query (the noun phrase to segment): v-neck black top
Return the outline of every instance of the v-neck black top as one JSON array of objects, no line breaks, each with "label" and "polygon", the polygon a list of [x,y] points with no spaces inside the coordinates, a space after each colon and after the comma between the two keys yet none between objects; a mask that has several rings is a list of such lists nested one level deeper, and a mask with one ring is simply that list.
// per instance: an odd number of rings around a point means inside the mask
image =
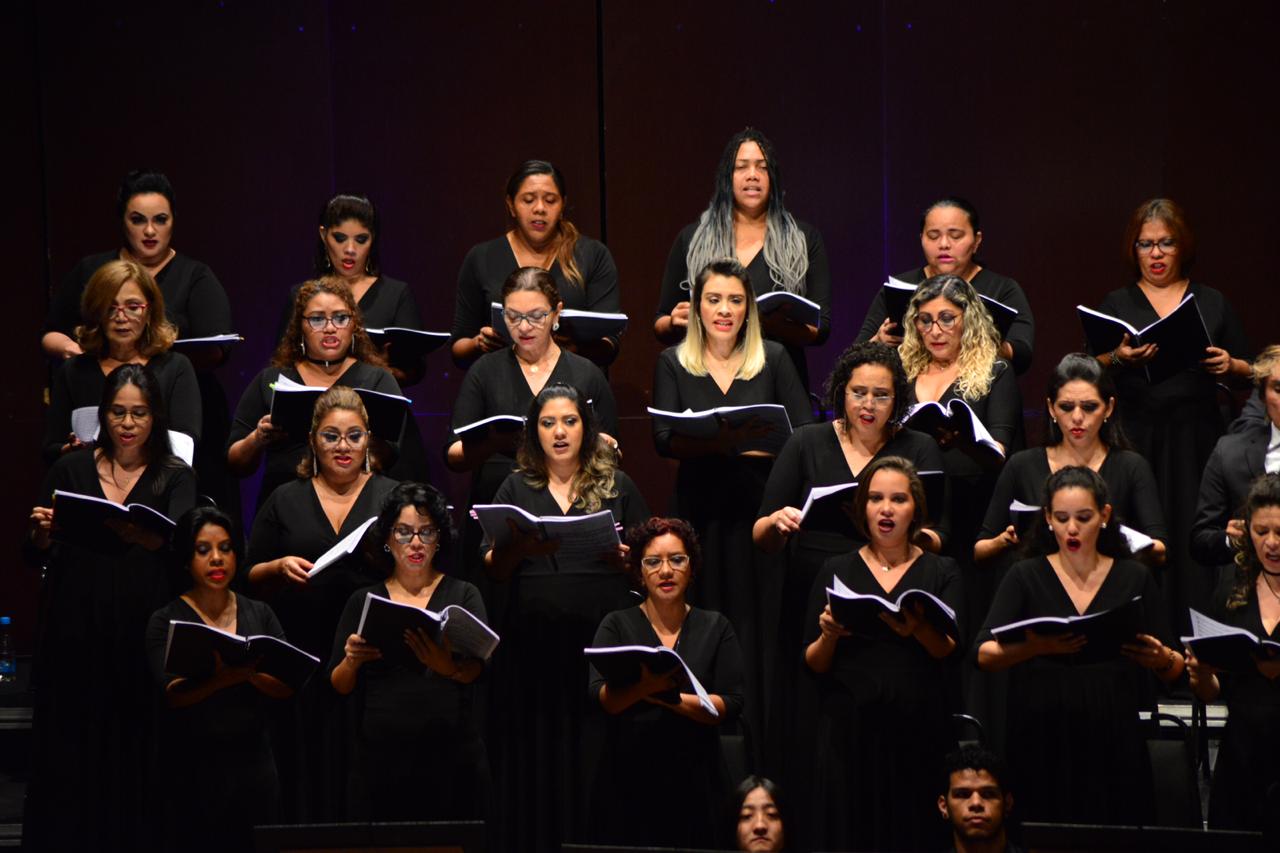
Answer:
[{"label": "v-neck black top", "polygon": [[[335,532],[325,513],[311,479],[296,478],[276,489],[266,500],[253,524],[245,560],[246,567],[290,555],[313,561],[361,524],[377,514],[385,497],[398,482],[375,473],[366,483],[352,505],[339,530]],[[352,591],[370,583],[361,549],[357,548],[353,554],[324,569],[301,586],[291,583],[281,586],[271,600],[291,643],[324,660],[330,652],[335,625]]]},{"label": "v-neck black top", "polygon": [[[227,443],[228,448],[254,431],[260,418],[270,412],[273,393],[273,385],[281,375],[301,384],[306,384],[295,365],[284,368],[267,366],[246,387],[237,406]],[[257,504],[257,512],[261,511],[269,495],[282,485],[296,479],[297,468],[306,450],[306,440],[285,439],[268,447],[265,453],[265,464]],[[383,368],[357,361],[335,379],[333,385],[367,389],[390,394],[401,395],[401,389],[392,375]],[[393,444],[397,443],[400,436],[384,437]]]},{"label": "v-neck black top", "polygon": [[[1000,442],[1008,454],[1020,449],[1016,446],[1022,434],[1022,409],[1021,398],[1015,375],[1009,363],[998,358],[992,366],[992,380],[987,394],[975,401],[962,398],[956,382],[950,384],[937,401],[944,406],[954,399],[962,399],[970,408],[996,441]],[[977,478],[983,475],[983,469],[974,459],[955,447],[943,452],[949,476]],[[909,404],[918,403],[914,379],[908,383]]]}]

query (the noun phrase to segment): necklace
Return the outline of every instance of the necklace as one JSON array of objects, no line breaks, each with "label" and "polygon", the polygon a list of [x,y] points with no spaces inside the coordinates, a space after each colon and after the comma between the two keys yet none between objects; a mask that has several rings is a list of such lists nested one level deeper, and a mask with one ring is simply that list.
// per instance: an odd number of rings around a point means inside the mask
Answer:
[{"label": "necklace", "polygon": [[554,356],[558,356],[559,348],[548,347],[545,353],[535,361],[531,363],[526,362],[522,359],[517,358],[522,367],[526,368],[530,374],[537,374],[548,368],[546,363]]},{"label": "necklace", "polygon": [[[898,567],[894,565],[892,560],[887,560],[878,553],[872,546],[868,545],[867,548],[868,553],[874,558],[873,561],[881,571],[887,573]],[[907,556],[898,564],[900,565],[910,559],[910,548],[908,548]]]}]

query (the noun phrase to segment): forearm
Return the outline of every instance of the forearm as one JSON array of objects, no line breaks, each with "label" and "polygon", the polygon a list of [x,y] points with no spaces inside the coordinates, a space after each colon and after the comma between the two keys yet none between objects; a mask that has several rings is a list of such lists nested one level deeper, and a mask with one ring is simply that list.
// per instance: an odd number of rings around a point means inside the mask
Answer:
[{"label": "forearm", "polygon": [[607,713],[616,715],[621,713],[644,699],[646,695],[642,684],[638,682],[629,686],[620,688],[611,688],[607,683],[602,686],[598,694],[598,699],[602,707]]},{"label": "forearm", "polygon": [[239,682],[229,680],[221,672],[200,681],[195,681],[185,678],[174,679],[167,685],[165,693],[168,706],[175,709],[187,707],[197,704],[225,688]]},{"label": "forearm", "polygon": [[255,671],[249,678],[249,683],[260,692],[273,699],[285,699],[290,697],[294,692],[293,688],[271,675]]},{"label": "forearm", "polygon": [[511,548],[494,548],[485,553],[483,562],[486,573],[493,581],[504,582],[508,581],[520,563],[521,558],[518,552]]},{"label": "forearm", "polygon": [[806,664],[814,673],[823,674],[829,671],[833,659],[836,646],[836,639],[825,634],[820,636],[807,646],[804,655]]},{"label": "forearm", "polygon": [[246,477],[253,473],[259,465],[265,453],[265,446],[256,439],[256,432],[252,432],[245,437],[231,444],[227,451],[227,468],[235,477]]},{"label": "forearm", "polygon": [[444,677],[461,684],[469,684],[475,681],[483,671],[483,663],[475,658],[467,658],[459,661],[454,661],[452,669],[439,673]]},{"label": "forearm", "polygon": [[708,712],[696,694],[686,693],[680,693],[679,702],[665,706],[675,713],[702,724],[715,726],[722,722],[726,710],[724,701],[719,695],[713,694],[708,695],[711,702],[716,708],[718,716]]},{"label": "forearm", "polygon": [[654,334],[660,342],[669,346],[679,343],[685,337],[686,327],[676,325],[673,320],[670,314],[659,317],[654,324]]},{"label": "forearm", "polygon": [[80,353],[80,348],[77,342],[67,335],[60,332],[52,331],[44,334],[41,341],[42,348],[50,358],[59,359],[64,359]]},{"label": "forearm", "polygon": [[1034,651],[1026,642],[1003,644],[995,640],[989,640],[982,643],[979,648],[977,658],[978,667],[984,671],[995,672],[1002,671],[1036,657]]},{"label": "forearm", "polygon": [[485,353],[479,342],[479,336],[457,338],[451,345],[451,355],[455,364],[459,367],[466,368]]},{"label": "forearm", "polygon": [[1205,678],[1196,680],[1193,684],[1193,691],[1197,697],[1203,702],[1207,703],[1215,701],[1219,696],[1221,692],[1220,683],[1216,674],[1212,674]]},{"label": "forearm", "polygon": [[951,655],[956,648],[957,644],[953,638],[937,631],[932,624],[923,621],[914,634],[915,638],[928,653],[935,659],[942,659]]},{"label": "forearm", "polygon": [[1006,541],[1003,536],[998,536],[987,539],[981,539],[976,542],[974,546],[974,558],[975,562],[983,562],[998,556],[1004,551],[1007,546]]},{"label": "forearm", "polygon": [[778,531],[771,514],[757,519],[753,525],[752,532],[753,543],[766,554],[774,554],[778,552],[785,546],[786,538]]},{"label": "forearm", "polygon": [[917,534],[915,540],[915,544],[932,553],[941,553],[943,545],[941,535],[931,528],[922,528]]},{"label": "forearm", "polygon": [[450,444],[446,453],[446,463],[450,470],[461,473],[473,470],[479,467],[499,450],[498,444],[491,437],[475,441],[465,442],[461,440],[457,440]]},{"label": "forearm", "polygon": [[341,695],[348,695],[354,690],[357,683],[359,666],[349,656],[344,658],[330,673],[330,682],[334,690]]}]

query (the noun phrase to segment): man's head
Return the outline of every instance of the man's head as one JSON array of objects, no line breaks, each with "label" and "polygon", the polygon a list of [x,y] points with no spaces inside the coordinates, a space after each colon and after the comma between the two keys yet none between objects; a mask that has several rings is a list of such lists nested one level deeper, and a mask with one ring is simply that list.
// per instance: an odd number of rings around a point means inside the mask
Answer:
[{"label": "man's head", "polygon": [[941,816],[950,823],[957,841],[984,841],[993,840],[1003,835],[1005,822],[1012,810],[1013,799],[1008,787],[1008,771],[998,756],[983,747],[972,745],[962,747],[946,757],[944,764],[944,788],[937,803]]}]

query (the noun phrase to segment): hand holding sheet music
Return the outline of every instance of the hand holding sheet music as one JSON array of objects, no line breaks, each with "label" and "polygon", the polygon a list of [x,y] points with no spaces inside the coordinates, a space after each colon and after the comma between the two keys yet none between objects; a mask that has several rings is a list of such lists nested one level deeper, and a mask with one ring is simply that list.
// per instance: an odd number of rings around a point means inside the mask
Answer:
[{"label": "hand holding sheet music", "polygon": [[1063,617],[1034,617],[991,628],[991,633],[999,644],[1030,643],[1035,647],[1036,655],[1068,656],[1072,663],[1094,663],[1112,660],[1122,655],[1122,646],[1134,643],[1142,628],[1143,618],[1143,596],[1135,596],[1129,601],[1114,608],[1093,613]]},{"label": "hand holding sheet music", "polygon": [[1255,669],[1259,661],[1274,661],[1280,659],[1280,643],[1266,638],[1260,638],[1249,631],[1219,622],[1191,608],[1190,615],[1192,634],[1180,637],[1181,642],[1192,651],[1199,662],[1220,670],[1230,672],[1243,672]]},{"label": "hand holding sheet music", "polygon": [[535,516],[514,505],[503,504],[475,505],[471,514],[480,524],[488,541],[494,549],[517,549],[529,562],[524,574],[573,573],[610,573],[618,571],[611,555],[616,555],[621,543],[613,513],[608,510],[581,516]]},{"label": "hand holding sheet music", "polygon": [[[679,691],[691,693],[697,696],[699,704],[713,717],[719,717],[719,713],[706,690],[677,652],[664,646],[652,647],[633,645],[583,649],[589,661],[605,679],[607,684],[621,688],[636,684],[646,672],[658,675],[671,674]],[[670,694],[656,694],[656,698],[671,704],[679,700],[678,694],[674,691]]]},{"label": "hand holding sheet music", "polygon": [[960,398],[954,398],[944,405],[936,401],[925,401],[915,404],[908,410],[904,419],[904,425],[934,436],[943,449],[952,446],[978,457],[982,461],[990,463],[1001,463],[1005,456],[1004,448],[994,438],[967,403]]},{"label": "hand holding sheet music", "polygon": [[777,404],[758,404],[743,406],[726,406],[707,410],[675,412],[648,407],[647,412],[657,421],[671,430],[674,434],[697,439],[721,438],[724,445],[732,447],[734,454],[758,451],[776,455],[792,433],[791,423],[784,406]]}]

